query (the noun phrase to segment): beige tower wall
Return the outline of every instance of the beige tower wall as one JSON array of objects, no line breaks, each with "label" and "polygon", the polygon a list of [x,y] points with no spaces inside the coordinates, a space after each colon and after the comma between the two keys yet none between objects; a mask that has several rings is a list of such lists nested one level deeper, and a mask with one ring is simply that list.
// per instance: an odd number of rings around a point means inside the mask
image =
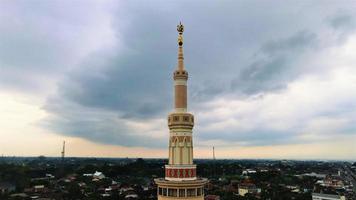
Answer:
[{"label": "beige tower wall", "polygon": [[169,164],[172,165],[192,165],[193,163],[193,153],[192,134],[188,132],[183,135],[178,134],[174,136],[171,136],[170,140],[169,149]]},{"label": "beige tower wall", "polygon": [[187,86],[185,85],[175,85],[175,108],[185,108],[186,110],[187,106]]}]

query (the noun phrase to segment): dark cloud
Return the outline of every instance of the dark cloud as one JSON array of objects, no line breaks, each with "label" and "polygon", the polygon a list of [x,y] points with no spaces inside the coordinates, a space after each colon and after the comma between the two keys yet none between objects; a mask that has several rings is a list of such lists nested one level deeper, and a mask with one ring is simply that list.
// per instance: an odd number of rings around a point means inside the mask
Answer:
[{"label": "dark cloud", "polygon": [[[130,62],[118,59],[111,62],[109,69],[102,73],[102,76],[90,76],[90,74],[80,71],[73,75],[72,79],[62,84],[60,88],[60,96],[68,99],[84,106],[100,108],[108,110],[117,111],[119,116],[127,118],[131,117],[138,118],[143,118],[152,117],[169,107],[171,100],[169,93],[171,89],[172,84],[168,78],[170,75],[167,71],[157,67],[158,63],[151,59],[146,60],[143,55],[139,60],[132,57]],[[148,53],[148,57],[151,55]]]},{"label": "dark cloud", "polygon": [[270,41],[264,44],[259,51],[255,54],[253,62],[242,69],[240,73],[232,82],[232,88],[247,94],[255,94],[255,93],[272,91],[285,88],[288,83],[303,73],[301,70],[294,70],[293,68],[301,67],[294,64],[299,60],[307,51],[316,46],[317,40],[316,34],[306,31],[300,31],[287,38],[274,41]]},{"label": "dark cloud", "polygon": [[348,14],[344,13],[340,14],[338,14],[334,16],[328,18],[328,22],[334,29],[343,30],[351,30],[355,28],[355,24],[354,17]]},{"label": "dark cloud", "polygon": [[317,37],[315,33],[312,33],[308,31],[304,30],[305,31],[300,31],[296,33],[290,37],[285,39],[281,39],[274,41],[272,41],[268,42],[261,47],[261,51],[265,54],[269,56],[272,56],[277,54],[290,53],[300,53],[304,51],[305,49],[310,47],[315,46],[316,41]]},{"label": "dark cloud", "polygon": [[[308,72],[305,66],[299,66],[301,60],[318,45],[319,22],[324,20],[325,16],[319,16],[315,11],[321,9],[320,5],[307,7],[302,3],[291,4],[279,1],[277,6],[270,7],[270,2],[252,1],[248,3],[240,1],[232,1],[218,2],[214,1],[152,2],[133,1],[121,2],[118,7],[114,2],[98,6],[78,1],[74,3],[59,3],[22,4],[9,4],[11,9],[1,21],[0,32],[0,58],[1,70],[8,72],[0,74],[1,83],[14,84],[18,82],[22,89],[32,81],[24,79],[27,74],[31,77],[40,76],[56,79],[58,86],[56,93],[47,99],[44,109],[54,116],[45,121],[43,125],[61,134],[76,136],[99,142],[127,146],[139,145],[159,147],[165,139],[157,140],[156,136],[142,133],[126,123],[131,121],[149,123],[151,119],[164,119],[172,107],[173,84],[172,73],[175,67],[177,50],[175,26],[181,19],[185,25],[185,62],[190,75],[189,84],[190,108],[198,109],[200,104],[225,95],[233,95],[241,97],[270,92],[285,88],[288,83]],[[218,134],[221,140],[239,139],[256,144],[262,144],[263,140],[257,141],[259,136],[270,136],[268,143],[275,141],[287,141],[290,136],[261,130],[249,133],[229,132]],[[346,17],[337,17],[330,20],[332,27],[339,29],[352,23],[353,19]],[[210,133],[198,135],[203,140],[214,139]],[[14,14],[19,23],[7,22]],[[115,37],[107,40],[106,33],[112,31]],[[324,5],[333,11],[338,9],[332,6]],[[105,46],[106,42],[113,43],[109,47]],[[33,7],[37,12],[30,12]],[[103,23],[110,24],[103,27]],[[20,81],[15,80],[20,77]]]}]

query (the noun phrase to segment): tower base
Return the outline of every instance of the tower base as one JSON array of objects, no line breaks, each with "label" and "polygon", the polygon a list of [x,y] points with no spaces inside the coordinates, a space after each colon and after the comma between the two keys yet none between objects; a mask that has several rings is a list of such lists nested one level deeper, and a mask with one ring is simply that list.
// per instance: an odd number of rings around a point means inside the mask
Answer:
[{"label": "tower base", "polygon": [[177,181],[167,180],[163,178],[159,178],[154,180],[157,185],[157,192],[158,200],[172,200],[176,199],[181,200],[204,200],[204,185],[209,182],[208,181],[207,179],[203,178],[198,178],[195,180],[187,180]]}]

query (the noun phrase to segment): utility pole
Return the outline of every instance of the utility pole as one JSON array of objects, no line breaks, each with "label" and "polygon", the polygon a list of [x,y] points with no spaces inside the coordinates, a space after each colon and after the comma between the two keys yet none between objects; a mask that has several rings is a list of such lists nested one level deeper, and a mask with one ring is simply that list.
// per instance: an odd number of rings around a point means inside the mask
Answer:
[{"label": "utility pole", "polygon": [[217,174],[216,173],[217,170],[216,167],[217,169],[216,164],[215,149],[214,145],[213,148],[213,170],[212,174],[214,178],[215,178]]}]

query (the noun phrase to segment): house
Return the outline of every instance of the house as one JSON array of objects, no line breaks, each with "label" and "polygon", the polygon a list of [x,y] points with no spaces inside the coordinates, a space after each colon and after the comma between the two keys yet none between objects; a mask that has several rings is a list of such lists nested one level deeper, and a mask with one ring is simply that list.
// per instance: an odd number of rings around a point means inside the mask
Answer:
[{"label": "house", "polygon": [[100,179],[98,180],[103,179],[105,178],[105,175],[101,172],[96,171],[93,175],[93,179]]},{"label": "house", "polygon": [[252,169],[247,169],[243,171],[242,174],[244,176],[248,176],[249,174],[253,174],[257,173],[257,171]]},{"label": "house", "polygon": [[324,182],[323,180],[325,186],[328,187],[339,188],[343,188],[344,186],[344,184],[341,178],[339,177],[334,176],[330,175],[327,175],[324,180]]},{"label": "house", "polygon": [[86,174],[83,174],[84,177],[92,177],[94,175],[92,174],[88,174],[90,173]]},{"label": "house", "polygon": [[36,185],[32,188],[35,190],[33,191],[37,193],[38,192],[43,192],[45,190],[45,186],[43,185]]},{"label": "house", "polygon": [[313,172],[309,173],[305,173],[300,176],[314,177],[322,179],[323,179],[327,176],[324,174],[320,174]]},{"label": "house", "polygon": [[257,194],[261,193],[261,189],[256,187],[256,185],[250,182],[246,181],[244,182],[239,184],[238,187],[238,194],[241,196],[245,196],[247,194]]}]

